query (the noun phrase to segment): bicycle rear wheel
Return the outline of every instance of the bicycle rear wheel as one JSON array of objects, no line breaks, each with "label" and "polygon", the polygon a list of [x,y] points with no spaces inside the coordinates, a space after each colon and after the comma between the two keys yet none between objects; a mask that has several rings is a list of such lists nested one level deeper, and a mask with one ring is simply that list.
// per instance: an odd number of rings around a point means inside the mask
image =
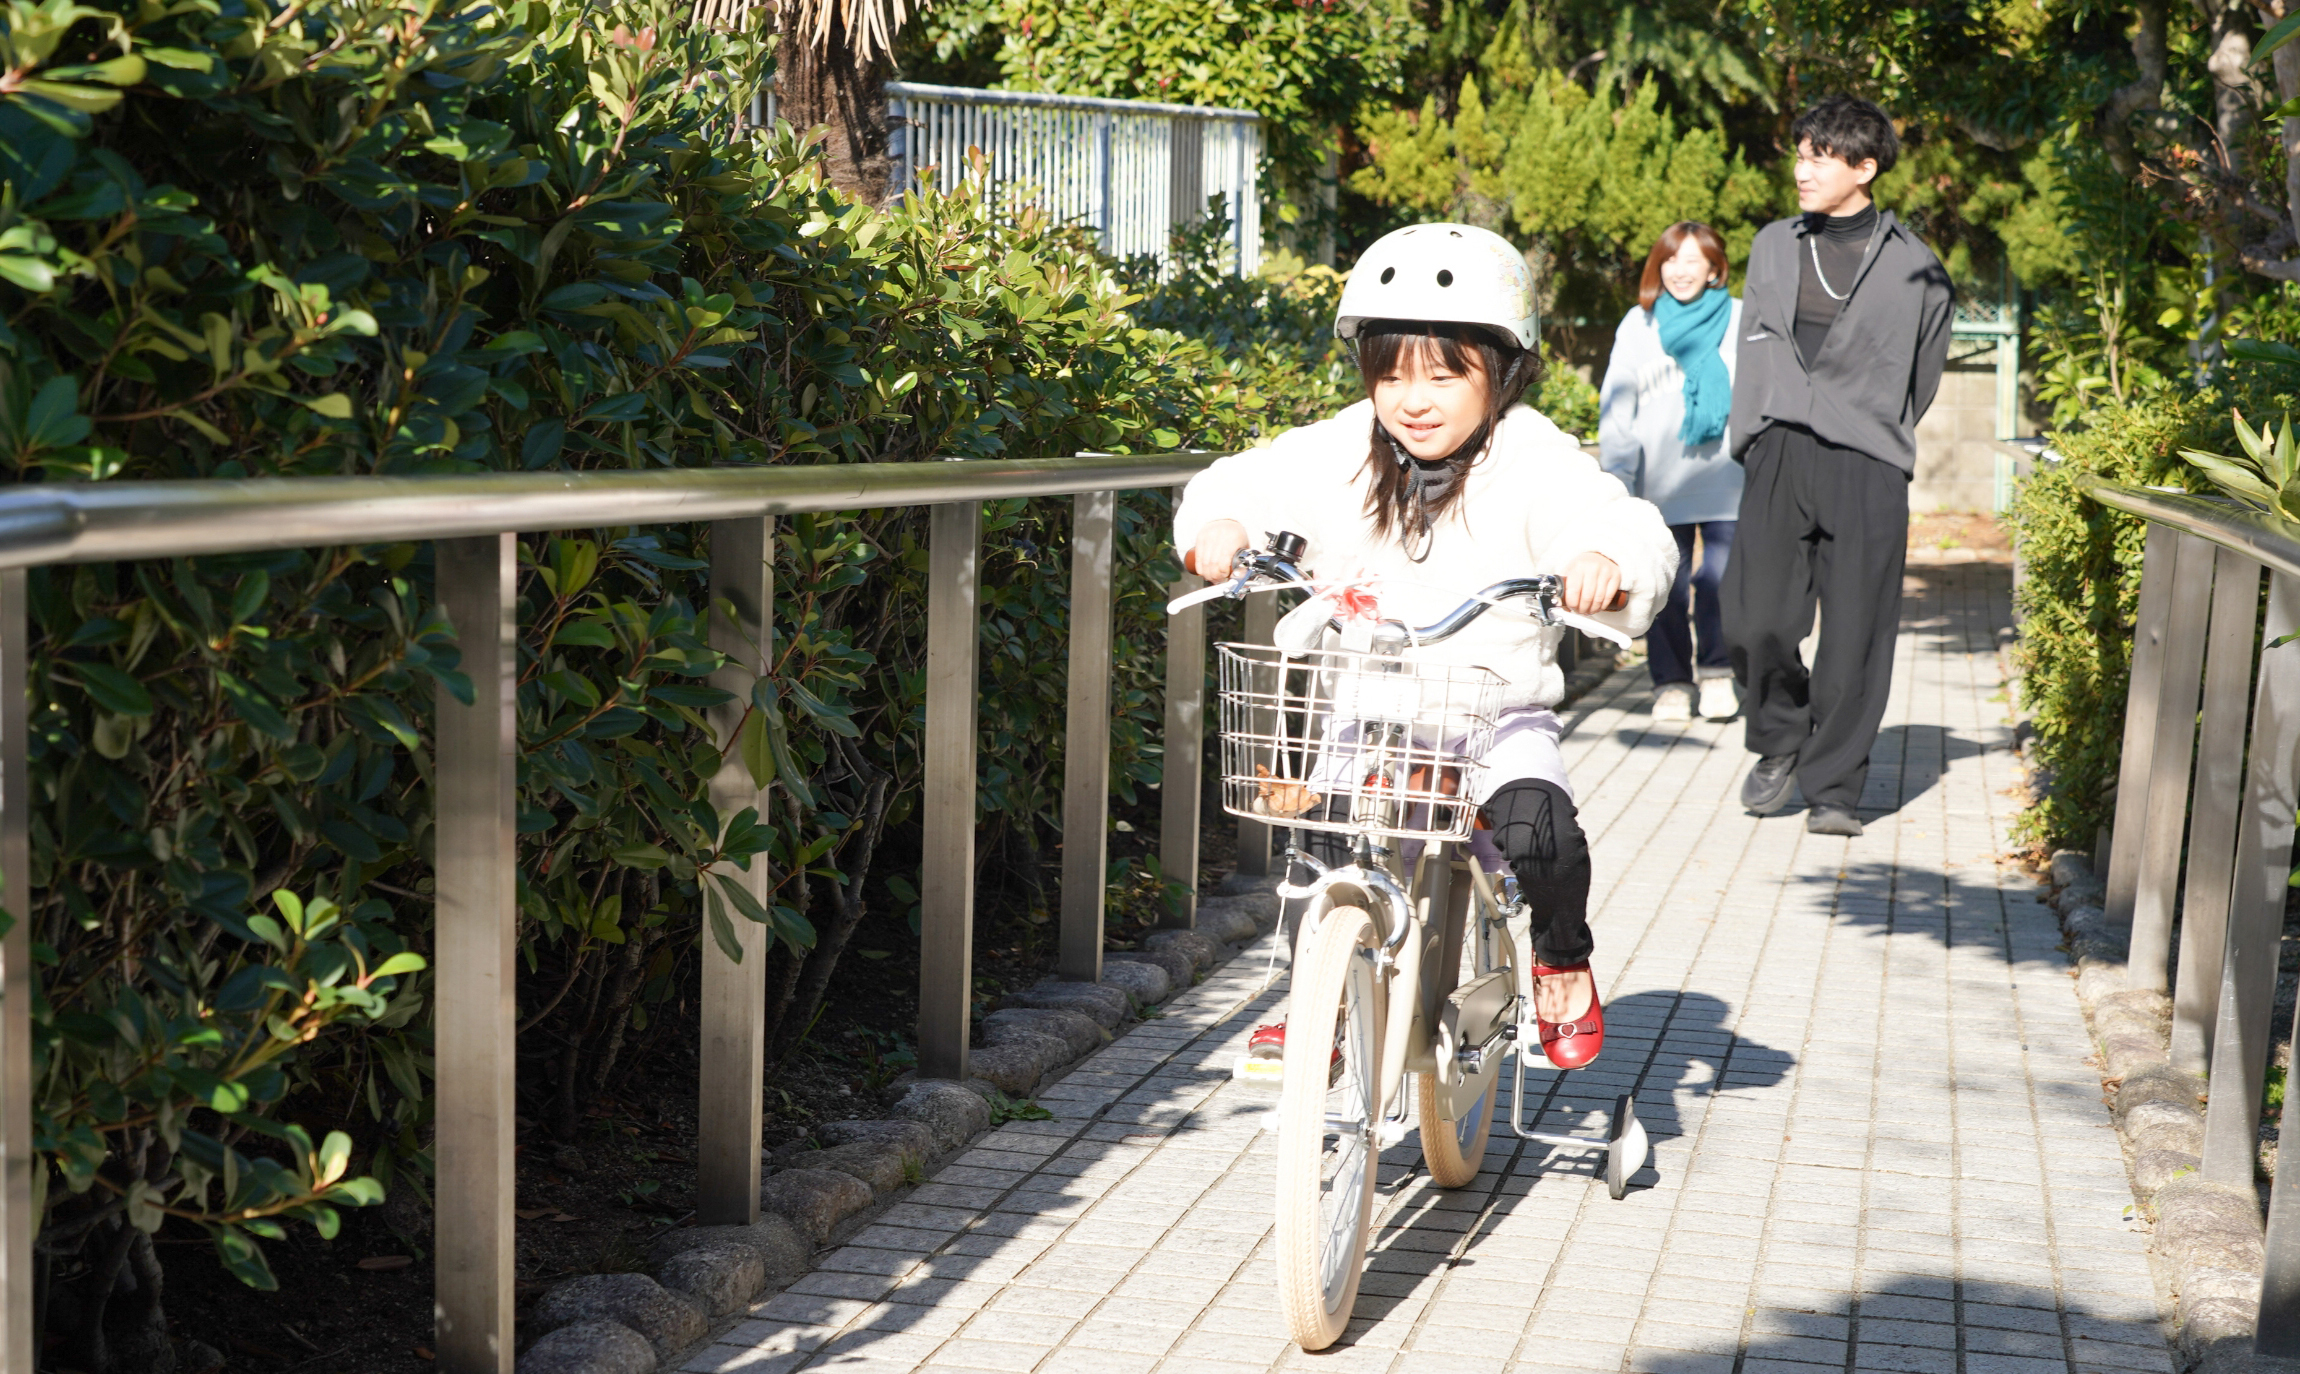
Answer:
[{"label": "bicycle rear wheel", "polygon": [[[1417,1073],[1415,1084],[1418,1127],[1425,1164],[1432,1180],[1438,1187],[1457,1188],[1470,1184],[1480,1172],[1496,1104],[1501,1076],[1497,1068],[1488,1071],[1489,1083],[1475,1105],[1455,1120],[1444,1117],[1445,1098],[1435,1073]],[[1462,958],[1464,984],[1509,962],[1506,931],[1488,926],[1481,905],[1473,902],[1467,917],[1472,926]]]},{"label": "bicycle rear wheel", "polygon": [[1293,971],[1277,1148],[1276,1261],[1280,1306],[1291,1337],[1303,1350],[1321,1350],[1339,1338],[1347,1324],[1360,1286],[1371,1224],[1379,1151],[1374,1147],[1379,1104],[1383,1008],[1374,971],[1376,932],[1371,917],[1358,908],[1330,909],[1300,944]]},{"label": "bicycle rear wheel", "polygon": [[1436,1076],[1417,1073],[1415,1086],[1419,1132],[1425,1164],[1433,1183],[1442,1188],[1459,1188],[1471,1183],[1481,1170],[1498,1091],[1498,1073],[1474,1107],[1457,1120],[1443,1119]]}]

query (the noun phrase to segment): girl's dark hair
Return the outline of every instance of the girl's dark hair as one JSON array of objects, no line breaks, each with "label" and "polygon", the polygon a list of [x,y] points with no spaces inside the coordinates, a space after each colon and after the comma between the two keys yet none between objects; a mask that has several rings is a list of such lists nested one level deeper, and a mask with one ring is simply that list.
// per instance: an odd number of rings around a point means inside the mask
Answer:
[{"label": "girl's dark hair", "polygon": [[[1448,460],[1460,476],[1481,457],[1497,421],[1543,376],[1541,356],[1478,326],[1422,322],[1366,321],[1357,337],[1357,358],[1366,392],[1370,398],[1379,379],[1394,372],[1410,352],[1426,360],[1433,357],[1451,372],[1480,373],[1489,381],[1486,413],[1480,426]],[[1370,479],[1365,511],[1378,536],[1418,534],[1422,516],[1435,525],[1461,500],[1466,483],[1456,479],[1418,515],[1414,510],[1414,486],[1395,442],[1376,418],[1372,424],[1367,469]]]}]

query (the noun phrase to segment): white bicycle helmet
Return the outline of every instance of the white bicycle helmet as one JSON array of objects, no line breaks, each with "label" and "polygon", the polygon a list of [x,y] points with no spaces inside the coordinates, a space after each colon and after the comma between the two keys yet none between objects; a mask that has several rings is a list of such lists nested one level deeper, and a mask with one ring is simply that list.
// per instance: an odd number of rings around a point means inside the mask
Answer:
[{"label": "white bicycle helmet", "polygon": [[1408,227],[1383,236],[1361,255],[1345,286],[1335,325],[1336,337],[1353,341],[1366,320],[1390,320],[1462,324],[1486,327],[1522,349],[1536,348],[1537,326],[1532,275],[1522,254],[1498,233],[1466,224],[1436,223]]}]

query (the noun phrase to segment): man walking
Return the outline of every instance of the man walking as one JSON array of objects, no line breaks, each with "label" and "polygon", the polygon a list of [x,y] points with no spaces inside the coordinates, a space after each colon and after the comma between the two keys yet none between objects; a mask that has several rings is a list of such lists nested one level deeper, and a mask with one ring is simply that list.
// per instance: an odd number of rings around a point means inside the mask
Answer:
[{"label": "man walking", "polygon": [[[1895,163],[1899,139],[1884,112],[1867,101],[1831,95],[1793,123],[1800,215],[1761,229],[1749,256],[1731,411],[1731,450],[1747,467],[1737,534],[1720,597],[1733,670],[1743,695],[1746,746],[1759,757],[1742,786],[1743,805],[1762,816],[1785,806],[1793,783],[1802,787],[1810,832],[1856,837],[1863,829],[1856,813],[1891,679],[1906,542],[1915,427],[1933,399],[1944,367],[1953,314],[1952,284],[1936,257],[1892,214],[1874,206],[1869,186]],[[1819,602],[1821,641],[1809,671],[1798,650]]]}]

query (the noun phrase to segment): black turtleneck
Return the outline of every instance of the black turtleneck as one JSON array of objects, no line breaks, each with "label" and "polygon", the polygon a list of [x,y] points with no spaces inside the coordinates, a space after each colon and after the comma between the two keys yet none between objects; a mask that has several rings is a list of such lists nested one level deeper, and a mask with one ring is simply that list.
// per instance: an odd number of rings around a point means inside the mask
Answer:
[{"label": "black turtleneck", "polygon": [[1877,226],[1879,214],[1873,202],[1854,215],[1835,217],[1814,214],[1806,215],[1799,231],[1800,271],[1793,333],[1798,351],[1809,369],[1813,364],[1828,333],[1852,289]]}]

